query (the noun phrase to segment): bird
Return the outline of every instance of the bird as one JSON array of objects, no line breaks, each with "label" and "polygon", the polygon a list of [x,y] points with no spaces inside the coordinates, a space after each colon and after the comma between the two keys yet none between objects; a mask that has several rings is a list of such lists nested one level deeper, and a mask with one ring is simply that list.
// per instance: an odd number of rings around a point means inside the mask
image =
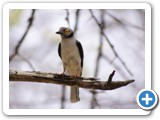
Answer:
[{"label": "bird", "polygon": [[[83,52],[83,48],[81,44],[78,40],[75,39],[73,30],[71,28],[67,27],[61,27],[58,29],[60,30],[55,33],[60,35],[62,40],[61,41],[58,46],[58,53],[60,58],[61,58],[63,65],[63,76],[66,73],[70,75],[70,76],[79,77],[82,75],[83,63],[84,54]],[[79,87],[76,85],[72,86],[71,85],[70,92],[70,99],[71,103],[75,103],[79,101],[80,101],[79,92]]]}]

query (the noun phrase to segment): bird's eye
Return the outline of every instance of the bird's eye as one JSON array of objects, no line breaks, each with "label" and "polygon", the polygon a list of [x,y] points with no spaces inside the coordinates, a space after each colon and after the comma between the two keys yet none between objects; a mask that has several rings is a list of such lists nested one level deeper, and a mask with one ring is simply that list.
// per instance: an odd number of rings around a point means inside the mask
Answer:
[{"label": "bird's eye", "polygon": [[69,35],[70,34],[70,30],[69,29],[65,29],[65,31],[64,31],[66,35]]}]

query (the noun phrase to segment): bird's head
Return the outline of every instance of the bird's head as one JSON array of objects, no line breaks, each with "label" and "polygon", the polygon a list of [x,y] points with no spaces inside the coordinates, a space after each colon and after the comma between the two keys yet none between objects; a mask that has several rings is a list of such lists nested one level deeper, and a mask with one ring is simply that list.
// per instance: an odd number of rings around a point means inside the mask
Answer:
[{"label": "bird's head", "polygon": [[56,34],[60,34],[62,38],[63,39],[68,38],[72,38],[74,35],[73,31],[71,31],[73,30],[67,27],[62,27],[59,29],[60,30],[56,32]]}]

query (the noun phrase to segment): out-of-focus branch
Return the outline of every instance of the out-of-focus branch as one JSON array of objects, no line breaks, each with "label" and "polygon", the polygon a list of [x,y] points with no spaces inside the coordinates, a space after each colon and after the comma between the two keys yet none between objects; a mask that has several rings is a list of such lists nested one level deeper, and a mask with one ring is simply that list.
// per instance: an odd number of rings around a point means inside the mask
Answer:
[{"label": "out-of-focus branch", "polygon": [[70,13],[69,15],[69,11],[70,10],[66,9],[66,16],[65,20],[67,21],[69,28],[70,26],[69,17]]},{"label": "out-of-focus branch", "polygon": [[104,60],[105,59],[108,63],[112,64],[115,69],[119,71],[118,72],[124,77],[122,78],[127,78],[127,77],[124,71],[122,71],[120,67],[116,64],[112,61],[114,60],[112,60],[107,56],[103,54],[102,56]]},{"label": "out-of-focus branch", "polygon": [[104,16],[103,12],[104,13],[102,9],[101,11],[101,23],[99,24],[100,26],[100,34],[99,32],[100,37],[98,51],[98,53],[96,61],[96,65],[95,70],[94,77],[97,77],[99,71],[99,67],[100,59],[102,56],[102,50],[103,40],[103,36],[102,32],[103,34],[104,24],[104,18],[103,14]]},{"label": "out-of-focus branch", "polygon": [[[130,75],[134,75],[132,73],[126,65],[125,63],[119,55],[115,49],[113,45],[110,41],[108,37],[105,33],[106,32],[102,31],[102,35],[103,35],[105,39],[108,43],[112,50],[115,56],[122,64],[127,71]],[[93,13],[91,9],[89,10],[92,17],[100,29],[101,29],[101,25],[98,21],[94,14]]]},{"label": "out-of-focus branch", "polygon": [[28,59],[23,56],[19,54],[18,56],[24,60],[30,67],[31,69],[35,71],[35,69],[32,64]]},{"label": "out-of-focus branch", "polygon": [[62,88],[62,92],[61,101],[61,109],[64,109],[65,107],[65,94],[66,88],[63,84]]},{"label": "out-of-focus branch", "polygon": [[[138,36],[133,33],[135,32],[133,32],[128,28],[133,28],[139,30],[140,32],[144,32],[145,31],[145,27],[141,27],[133,24],[128,21],[127,21],[120,19],[114,15],[108,12],[106,12],[109,17],[110,17],[116,22],[120,25],[121,25],[121,27],[125,29],[127,33],[128,35],[128,33],[132,35],[134,38],[139,39],[139,37]],[[144,23],[142,23],[143,25],[141,26],[145,26]],[[144,43],[143,39],[141,42]],[[140,11],[139,9],[138,11]]]},{"label": "out-of-focus branch", "polygon": [[36,71],[22,71],[10,70],[9,73],[9,81],[22,82],[35,82],[56,84],[63,85],[72,86],[77,85],[78,87],[90,89],[108,90],[111,90],[126,86],[127,85],[133,82],[134,82],[134,80],[116,81],[111,80],[111,82],[112,83],[108,84],[108,81],[99,81],[95,78],[89,78],[79,77],[75,77],[64,75],[51,73],[47,73]]},{"label": "out-of-focus branch", "polygon": [[18,54],[19,50],[22,45],[23,42],[25,38],[33,23],[35,13],[35,9],[33,9],[30,17],[28,20],[28,25],[25,32],[24,33],[22,37],[19,41],[16,47],[15,48],[14,53],[10,56],[9,57],[9,61],[12,61],[14,57]]},{"label": "out-of-focus branch", "polygon": [[75,21],[74,34],[75,34],[78,28],[79,20],[80,9],[77,9],[76,12],[75,17]]},{"label": "out-of-focus branch", "polygon": [[91,109],[95,109],[93,108],[97,107],[101,108],[101,105],[98,103],[97,96],[98,93],[95,89],[91,91],[92,93],[91,105]]},{"label": "out-of-focus branch", "polygon": [[[102,33],[104,28],[104,10],[101,10],[101,21],[100,25],[101,27],[99,35],[100,35],[99,45],[97,59],[96,60],[96,64],[94,76],[96,78],[98,74],[99,70],[100,59],[102,58],[102,51],[103,37]],[[96,100],[97,92],[94,90],[91,91],[92,95],[91,108],[92,109],[96,108],[94,107],[96,106],[100,107],[100,106],[97,99]]]},{"label": "out-of-focus branch", "polygon": [[131,27],[144,31],[144,28],[143,28],[139,26],[134,25],[126,21],[124,22],[113,15],[111,13],[107,12],[108,15],[116,21],[116,22],[125,26]]}]

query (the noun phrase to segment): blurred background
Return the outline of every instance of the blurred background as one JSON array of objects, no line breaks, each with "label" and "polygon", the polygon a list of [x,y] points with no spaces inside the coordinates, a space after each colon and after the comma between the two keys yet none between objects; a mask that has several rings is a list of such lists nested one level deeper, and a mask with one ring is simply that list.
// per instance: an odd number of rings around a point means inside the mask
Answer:
[{"label": "blurred background", "polygon": [[80,88],[80,102],[76,103],[70,103],[69,95],[70,93],[70,87],[61,85],[41,83],[17,82],[10,82],[9,87],[9,105],[10,109],[137,109],[139,108],[136,102],[136,96],[139,91],[144,88],[145,78],[145,11],[141,9],[102,9],[104,10],[96,9],[92,10],[84,9],[66,9],[53,9],[55,10],[39,9],[35,10],[29,9],[10,9],[9,24],[9,48],[10,54],[9,59],[10,65],[10,69],[22,71],[36,71],[58,73],[62,73],[63,69],[62,62],[58,55],[58,45],[61,40],[60,36],[54,33],[61,27],[64,26],[72,28],[75,33],[75,38],[81,42],[84,50],[84,58],[83,77],[94,77],[99,78],[104,81],[108,80],[108,77],[114,69],[116,72],[112,81],[135,79],[135,82],[123,87],[113,90],[106,91],[86,89]]}]

